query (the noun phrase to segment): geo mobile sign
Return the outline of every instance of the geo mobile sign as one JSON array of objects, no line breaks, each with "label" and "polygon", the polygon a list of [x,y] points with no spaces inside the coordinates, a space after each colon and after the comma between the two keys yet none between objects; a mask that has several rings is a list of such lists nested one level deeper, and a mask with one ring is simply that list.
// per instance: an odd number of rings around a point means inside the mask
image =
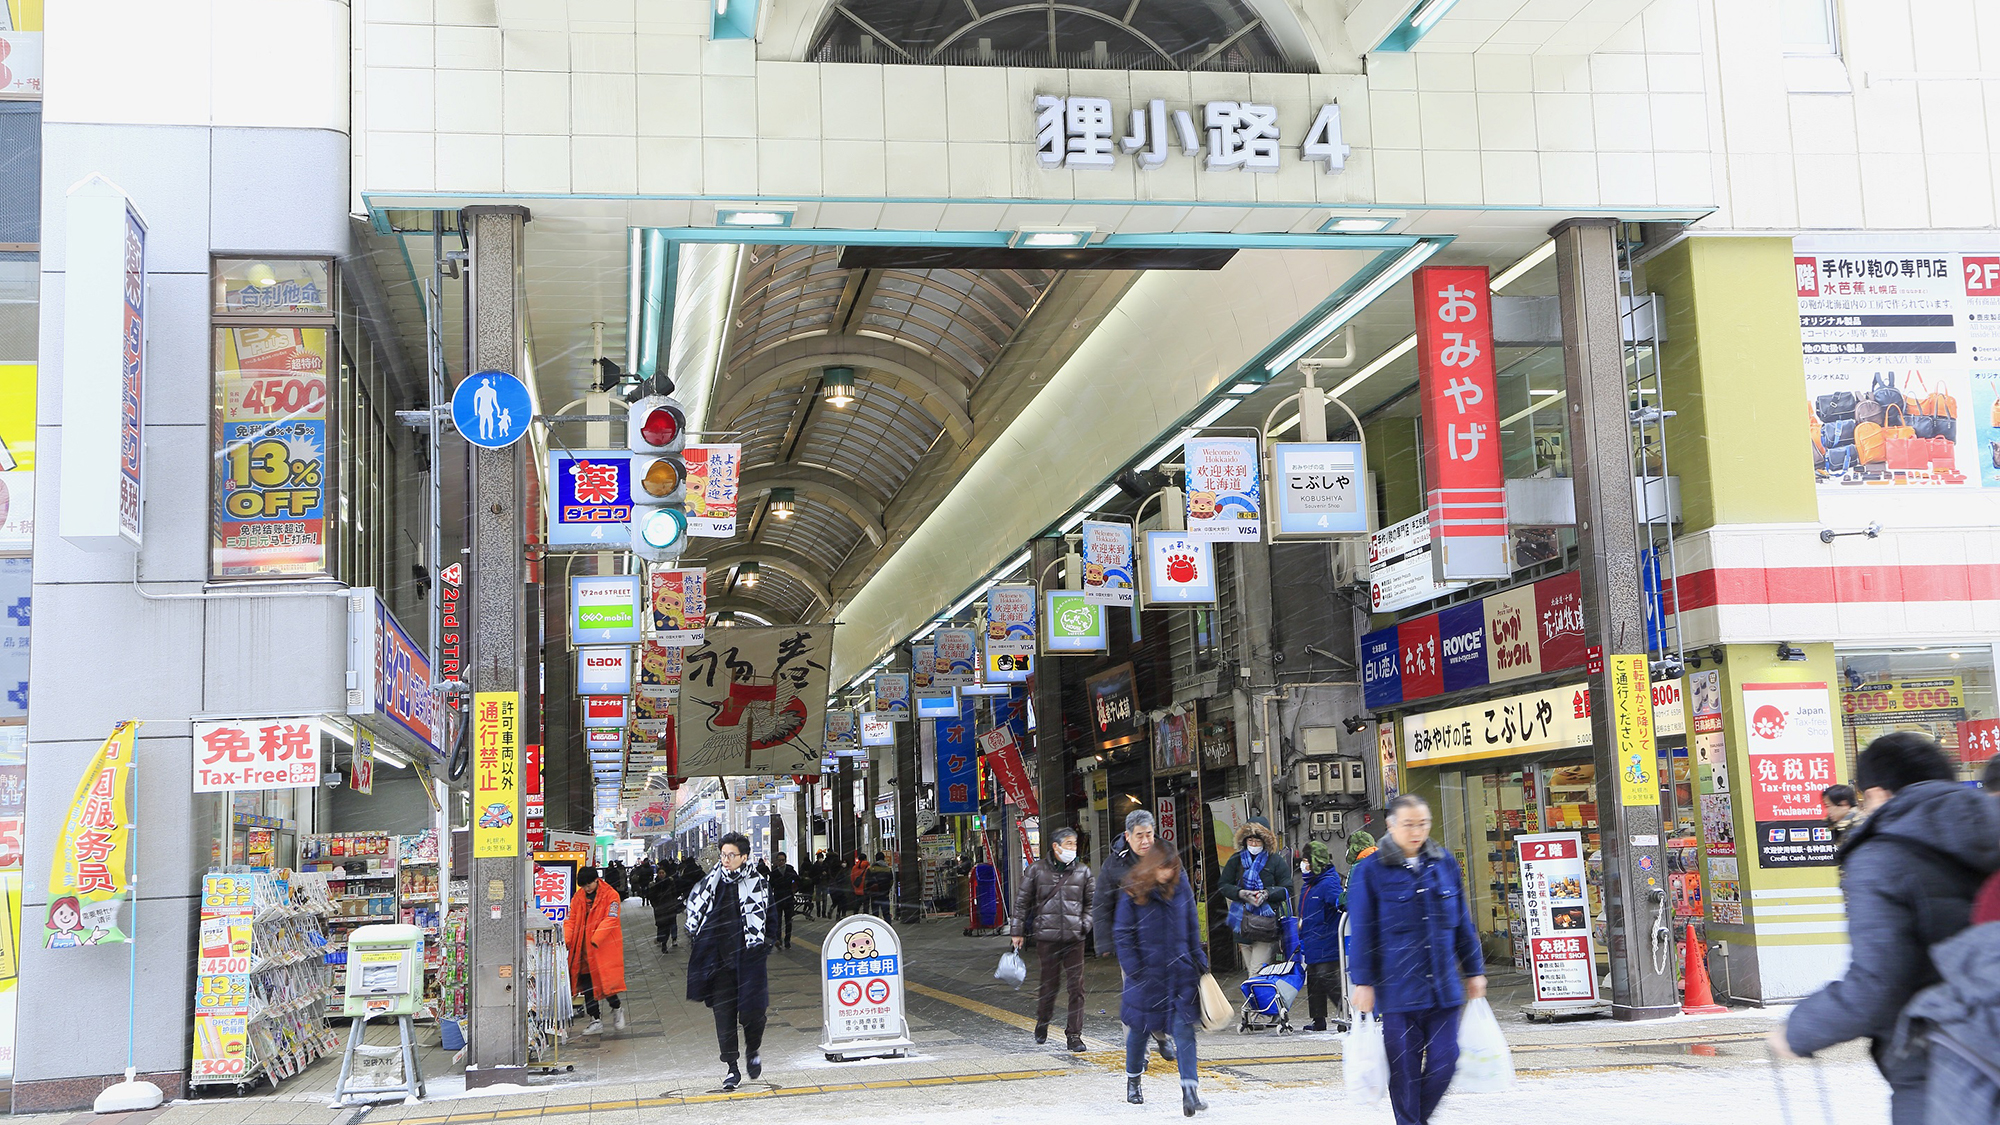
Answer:
[{"label": "geo mobile sign", "polygon": [[573,644],[636,644],[642,639],[641,596],[641,578],[636,574],[571,578],[570,639]]}]

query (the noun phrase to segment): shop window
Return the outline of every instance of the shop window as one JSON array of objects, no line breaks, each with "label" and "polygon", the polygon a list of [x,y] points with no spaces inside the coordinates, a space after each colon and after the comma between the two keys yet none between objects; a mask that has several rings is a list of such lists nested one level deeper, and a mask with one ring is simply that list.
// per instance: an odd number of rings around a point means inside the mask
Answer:
[{"label": "shop window", "polygon": [[1835,0],[1781,0],[1780,7],[1782,37],[1785,53],[1791,56],[1831,56],[1839,53]]},{"label": "shop window", "polygon": [[0,102],[0,243],[10,248],[30,248],[39,245],[42,106],[37,102]]},{"label": "shop window", "polygon": [[1916,730],[1935,738],[1957,765],[1961,780],[1977,781],[1987,761],[2000,751],[2000,700],[1996,700],[1993,652],[1987,645],[1841,649],[1837,654],[1846,776],[1852,778],[1856,754],[1876,737],[1899,730]]}]

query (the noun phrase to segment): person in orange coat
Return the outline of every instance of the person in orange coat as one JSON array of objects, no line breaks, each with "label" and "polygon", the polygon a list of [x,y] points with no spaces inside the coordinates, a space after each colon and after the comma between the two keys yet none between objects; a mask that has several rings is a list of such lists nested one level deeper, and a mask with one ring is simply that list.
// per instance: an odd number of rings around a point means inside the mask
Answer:
[{"label": "person in orange coat", "polygon": [[577,873],[577,888],[564,926],[573,992],[583,999],[591,1022],[584,1033],[601,1035],[603,1028],[599,998],[608,998],[613,1015],[613,1029],[622,1030],[627,1024],[620,997],[626,989],[619,896],[594,867],[584,867]]}]

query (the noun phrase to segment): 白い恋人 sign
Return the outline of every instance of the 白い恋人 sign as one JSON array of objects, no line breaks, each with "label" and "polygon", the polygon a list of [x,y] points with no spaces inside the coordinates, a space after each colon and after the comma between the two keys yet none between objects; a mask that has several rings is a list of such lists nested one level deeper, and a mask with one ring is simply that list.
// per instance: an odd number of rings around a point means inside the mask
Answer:
[{"label": "\u767d\u3044\u604b\u4eba sign", "polygon": [[259,789],[310,788],[319,785],[321,726],[317,718],[199,721],[194,724],[195,751],[193,793]]}]

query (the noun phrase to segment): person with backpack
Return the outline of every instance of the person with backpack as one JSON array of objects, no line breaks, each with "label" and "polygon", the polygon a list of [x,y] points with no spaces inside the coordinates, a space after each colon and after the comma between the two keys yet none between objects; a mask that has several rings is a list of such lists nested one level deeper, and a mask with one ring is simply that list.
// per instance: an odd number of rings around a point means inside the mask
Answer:
[{"label": "person with backpack", "polygon": [[1915,995],[1943,979],[1932,948],[1968,927],[1975,895],[2000,864],[2000,803],[1958,783],[1956,768],[1936,742],[1919,732],[1898,731],[1873,740],[1857,758],[1855,782],[1866,818],[1844,837],[1836,852],[1848,916],[1850,959],[1845,975],[1805,999],[1768,1039],[1773,1053],[1786,1058],[1809,1056],[1850,1039],[1868,1037],[1875,1063],[1890,1086],[1892,1125],[1924,1125],[1928,1062],[1921,1049],[1894,1049],[1899,1016]]}]

